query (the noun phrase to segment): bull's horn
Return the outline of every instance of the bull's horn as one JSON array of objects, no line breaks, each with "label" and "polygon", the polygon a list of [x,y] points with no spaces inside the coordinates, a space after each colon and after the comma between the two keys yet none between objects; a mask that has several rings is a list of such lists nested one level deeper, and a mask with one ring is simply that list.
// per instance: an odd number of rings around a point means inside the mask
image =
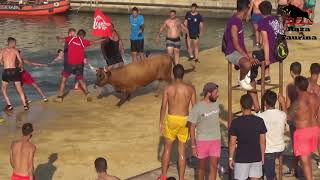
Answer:
[{"label": "bull's horn", "polygon": [[88,64],[89,67],[92,71],[97,72],[95,71],[99,68],[93,67],[89,62]]}]

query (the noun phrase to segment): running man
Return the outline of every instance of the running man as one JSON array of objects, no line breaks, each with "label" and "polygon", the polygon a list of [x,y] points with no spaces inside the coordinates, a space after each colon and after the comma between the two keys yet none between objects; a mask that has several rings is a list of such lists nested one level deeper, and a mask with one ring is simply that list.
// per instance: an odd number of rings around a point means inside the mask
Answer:
[{"label": "running man", "polygon": [[98,175],[97,180],[120,180],[120,178],[113,176],[109,175],[107,172],[107,162],[105,158],[100,157],[96,159],[94,163],[95,164],[95,168]]},{"label": "running man", "polygon": [[[249,0],[237,0],[237,12],[228,20],[224,34],[223,38],[222,47],[226,59],[235,66],[240,68],[240,74],[239,83],[242,88],[248,91],[254,89],[256,85],[256,81],[251,81],[250,76],[250,71],[252,66],[259,64],[258,60],[253,59],[251,53],[248,52],[245,46],[244,37],[243,21],[249,9]],[[260,108],[257,94],[253,92],[250,93],[254,101],[254,107],[256,112],[260,110]]]},{"label": "running man", "polygon": [[144,56],[144,18],[143,16],[139,14],[139,11],[137,7],[133,7],[132,10],[132,15],[130,15],[129,19],[131,30],[130,40],[131,44],[131,50],[132,62],[139,60],[142,60]]},{"label": "running man", "polygon": [[77,36],[73,37],[69,36],[65,38],[65,44],[66,42],[68,44],[68,48],[67,61],[63,71],[62,72],[62,76],[59,89],[58,94],[56,101],[59,102],[63,102],[63,98],[65,86],[67,82],[68,77],[72,74],[76,75],[76,79],[80,84],[87,98],[87,101],[92,101],[92,98],[91,98],[85,82],[83,76],[84,67],[85,53],[85,48],[93,44],[97,44],[105,39],[94,40],[96,41],[90,41],[84,38],[86,34],[86,32],[82,29],[81,29],[77,32]]},{"label": "running man", "polygon": [[200,41],[200,37],[202,37],[204,33],[204,27],[203,18],[201,14],[197,11],[197,7],[198,7],[196,3],[193,3],[191,6],[191,11],[187,12],[185,16],[185,18],[184,25],[188,28],[190,39],[189,37],[189,41],[187,37],[186,38],[186,46],[188,50],[189,56],[189,60],[194,60],[197,62],[199,62],[199,51]]},{"label": "running man", "polygon": [[210,162],[210,171],[208,179],[211,180],[216,180],[218,163],[220,158],[221,150],[221,137],[219,119],[219,104],[217,100],[219,96],[218,85],[214,83],[210,82],[205,85],[201,95],[205,98],[193,107],[188,120],[191,123],[190,132],[192,148],[193,155],[199,159],[200,163],[198,171],[198,180],[205,180],[206,159],[209,158]]},{"label": "running man", "polygon": [[34,163],[33,165],[34,159],[34,155],[36,150],[36,146],[35,145],[31,143],[33,128],[32,124],[28,123],[24,123],[22,127],[22,135],[23,135],[20,140],[16,141],[15,141],[11,144],[10,155],[10,162],[13,169],[11,180],[33,180],[34,178]]},{"label": "running man", "polygon": [[[173,69],[174,81],[166,87],[164,91],[160,113],[160,123],[159,125],[161,134],[164,136],[165,140],[164,149],[162,157],[162,173],[158,180],[166,180],[167,172],[169,166],[172,149],[172,144],[177,137],[179,141],[178,150],[179,156],[178,161],[179,169],[178,167],[179,176],[179,180],[184,180],[185,171],[186,165],[185,144],[188,138],[189,134],[188,132],[187,121],[189,113],[189,107],[191,102],[192,107],[196,102],[196,94],[195,90],[193,86],[183,82],[184,70],[183,65],[177,64],[179,65],[175,65]],[[168,109],[167,117],[165,117],[167,109]]]},{"label": "running man", "polygon": [[181,21],[176,15],[176,11],[175,10],[171,10],[169,16],[169,18],[165,20],[158,33],[157,32],[157,37],[156,39],[158,43],[160,40],[160,35],[166,28],[167,30],[166,43],[167,52],[169,56],[174,57],[175,63],[175,65],[179,64],[180,52],[181,43],[180,36],[182,32],[186,32],[187,39],[189,42],[190,38],[189,31]]},{"label": "running man", "polygon": [[107,67],[106,70],[109,71],[112,69],[117,68],[123,66],[124,62],[123,59],[125,56],[124,46],[121,38],[118,32],[115,30],[114,25],[113,23],[112,26],[112,36],[108,38],[104,41],[101,44],[101,51],[105,60],[106,60]]},{"label": "running man", "polygon": [[[32,77],[30,73],[24,69],[23,69],[21,73],[21,77],[22,87],[25,84],[31,86],[33,86],[42,98],[44,102],[48,102],[48,100],[41,88],[39,86]],[[22,54],[20,50],[18,50],[19,54],[22,59],[24,64],[27,64],[32,66],[41,67],[47,67],[48,65],[40,63],[36,63],[31,61],[24,58],[23,58]],[[26,102],[29,103],[32,101],[29,101],[25,93]]]},{"label": "running man", "polygon": [[[22,87],[21,82],[21,72],[23,68],[23,62],[20,56],[18,51],[15,49],[16,43],[16,39],[9,37],[7,41],[8,43],[8,47],[2,49],[0,53],[0,64],[4,66],[4,70],[2,74],[2,92],[7,105],[4,111],[13,110],[13,107],[7,93],[7,89],[10,82],[14,82],[16,89],[20,96],[23,105],[25,110],[29,110]],[[19,62],[17,67],[17,65],[16,60],[20,61]]]},{"label": "running man", "polygon": [[261,178],[263,174],[262,171],[262,166],[265,158],[264,158],[266,146],[266,134],[267,130],[263,119],[250,113],[253,105],[253,101],[251,95],[246,94],[241,97],[240,102],[243,115],[233,120],[230,127],[229,132],[230,137],[229,148],[229,165],[231,169],[234,169],[234,178],[238,180],[245,180],[249,178],[252,180],[256,180]]},{"label": "running man", "polygon": [[248,17],[252,14],[251,19],[252,24],[253,24],[255,35],[255,46],[259,49],[262,43],[262,40],[260,32],[258,30],[258,26],[259,22],[263,19],[263,16],[261,12],[260,11],[259,7],[260,3],[264,1],[265,0],[251,0],[249,12],[248,10],[247,18]]},{"label": "running man", "polygon": [[297,89],[298,93],[298,97],[296,101],[292,105],[292,113],[289,113],[288,116],[292,116],[295,122],[296,128],[294,135],[294,148],[293,148],[295,156],[299,156],[302,163],[303,170],[306,180],[312,180],[312,166],[311,159],[310,155],[317,150],[318,142],[319,141],[320,127],[319,119],[320,113],[320,98],[316,94],[307,92],[308,86],[309,84],[308,79],[302,76],[297,76],[295,79],[295,85]]}]

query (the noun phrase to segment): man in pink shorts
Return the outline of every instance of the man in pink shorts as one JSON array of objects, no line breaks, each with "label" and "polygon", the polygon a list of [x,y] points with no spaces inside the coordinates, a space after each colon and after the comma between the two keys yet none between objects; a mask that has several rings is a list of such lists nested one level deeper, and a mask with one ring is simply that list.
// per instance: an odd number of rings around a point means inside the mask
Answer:
[{"label": "man in pink shorts", "polygon": [[[214,83],[210,82],[204,86],[203,91],[201,95],[205,98],[193,107],[188,119],[191,124],[190,133],[191,137],[192,149],[193,155],[197,157],[200,161],[200,164],[198,172],[198,180],[205,180],[205,169],[206,165],[205,163],[207,158],[210,157],[210,173],[208,179],[211,180],[215,180],[217,175],[217,169],[221,151],[221,137],[219,119],[219,103],[216,101],[219,95],[218,90],[218,85]],[[197,131],[197,133],[194,132]]]},{"label": "man in pink shorts", "polygon": [[310,155],[317,150],[318,140],[320,132],[319,119],[320,112],[319,108],[320,106],[320,98],[316,94],[308,92],[307,91],[309,84],[308,79],[302,76],[297,76],[294,83],[298,91],[298,97],[296,101],[292,104],[293,110],[293,114],[295,121],[296,126],[296,130],[294,133],[294,152],[295,156],[299,156],[301,160],[303,166],[303,170],[306,180],[312,180],[312,166],[311,159]]}]

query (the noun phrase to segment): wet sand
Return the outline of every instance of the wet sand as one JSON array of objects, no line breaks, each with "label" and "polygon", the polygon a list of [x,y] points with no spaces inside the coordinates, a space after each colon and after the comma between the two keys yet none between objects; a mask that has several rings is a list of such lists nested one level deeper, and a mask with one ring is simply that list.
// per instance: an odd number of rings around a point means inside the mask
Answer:
[{"label": "wet sand", "polygon": [[[6,121],[1,123],[0,130],[1,141],[0,146],[0,179],[9,179],[11,172],[9,160],[9,149],[11,141],[19,138],[21,125],[25,122],[34,122],[35,130],[32,141],[37,145],[35,160],[36,175],[41,180],[58,180],[62,179],[73,180],[83,180],[94,179],[95,175],[93,163],[96,157],[102,156],[108,159],[110,173],[119,176],[122,180],[150,170],[160,168],[159,160],[161,149],[158,127],[161,98],[155,98],[151,87],[143,90],[134,98],[120,108],[114,105],[119,101],[115,96],[111,95],[102,99],[95,98],[93,102],[87,103],[84,96],[79,92],[70,92],[63,103],[53,103],[51,98],[49,103],[36,102],[32,103],[30,112],[22,112],[22,108],[17,108],[11,116],[5,116]],[[217,82],[220,86],[221,118],[225,120],[227,112],[227,64],[219,47],[204,51],[200,55],[201,64],[197,64],[196,71],[186,75],[185,80],[195,85],[198,95],[204,83],[210,81]],[[309,76],[309,67],[312,62],[319,62],[320,39],[315,41],[289,41],[290,55],[284,64],[284,81],[286,85],[290,81],[289,68],[291,62],[298,61],[302,63],[303,70],[302,74]],[[278,82],[278,64],[271,65],[271,76],[274,83]],[[234,109],[239,109],[239,98],[242,93],[238,92],[234,94],[233,103]],[[320,36],[320,26],[313,25],[311,34]],[[183,64],[190,68],[190,63],[183,59]],[[94,96],[98,95],[99,89],[91,91]],[[234,71],[234,83],[239,75]],[[222,134],[226,134],[225,127]],[[319,170],[314,173],[319,175]]]}]

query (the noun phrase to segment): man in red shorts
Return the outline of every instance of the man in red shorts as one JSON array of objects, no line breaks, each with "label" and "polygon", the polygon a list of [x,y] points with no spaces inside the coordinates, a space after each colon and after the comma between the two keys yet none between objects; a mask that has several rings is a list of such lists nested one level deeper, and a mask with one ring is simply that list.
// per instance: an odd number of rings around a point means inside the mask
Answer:
[{"label": "man in red shorts", "polygon": [[307,92],[308,86],[309,84],[308,79],[302,76],[297,76],[294,83],[298,91],[298,97],[291,107],[291,113],[289,113],[289,116],[294,116],[294,118],[288,118],[295,120],[296,127],[296,131],[294,133],[294,152],[295,156],[299,156],[301,160],[303,166],[303,170],[306,180],[312,180],[312,166],[311,159],[310,155],[317,150],[318,140],[320,132],[320,126],[319,121],[320,109],[319,111],[320,103],[320,99],[317,95],[313,93]]},{"label": "man in red shorts", "polygon": [[62,102],[63,100],[63,96],[65,87],[68,77],[72,74],[76,75],[76,79],[80,84],[83,89],[84,92],[87,97],[87,101],[91,101],[92,99],[89,94],[86,84],[83,77],[84,64],[85,54],[85,48],[93,44],[95,44],[103,41],[105,39],[101,39],[94,41],[90,41],[84,38],[86,34],[86,32],[82,29],[81,29],[77,32],[77,36],[73,37],[69,36],[65,38],[65,42],[68,45],[67,60],[65,64],[64,68],[62,72],[62,78],[61,80],[57,98],[57,102]]},{"label": "man in red shorts", "polygon": [[[32,77],[30,73],[24,69],[23,69],[21,73],[21,79],[22,85],[26,85],[33,86],[42,98],[44,102],[48,102],[48,100],[41,88],[39,86]],[[22,58],[23,63],[26,64],[33,66],[42,67],[46,67],[49,65],[38,63],[36,63],[26,59],[22,56],[22,54],[20,50],[18,50],[19,53],[21,58]],[[31,103],[30,102],[27,97],[25,93],[26,92],[24,92],[26,100],[27,103]]]},{"label": "man in red shorts", "polygon": [[32,136],[33,128],[32,124],[28,123],[24,123],[22,127],[22,133],[23,135],[19,140],[12,142],[10,150],[10,163],[13,169],[13,174],[12,172],[11,180],[33,180],[34,166],[33,161],[34,163],[34,156],[36,149],[36,147],[31,141]]}]

